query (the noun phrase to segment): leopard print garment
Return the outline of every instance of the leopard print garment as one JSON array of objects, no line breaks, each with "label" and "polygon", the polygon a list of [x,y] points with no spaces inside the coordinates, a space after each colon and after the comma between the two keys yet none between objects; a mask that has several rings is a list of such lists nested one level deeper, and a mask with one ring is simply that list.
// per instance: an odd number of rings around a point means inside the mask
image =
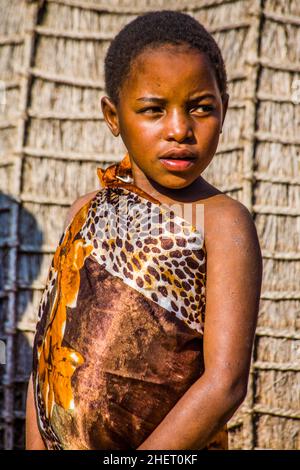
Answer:
[{"label": "leopard print garment", "polygon": [[[105,171],[98,169],[98,176],[104,188],[98,191],[94,198],[82,207],[64,231],[53,258],[39,308],[33,351],[33,379],[39,428],[47,449],[136,449],[151,433],[190,386],[204,372],[203,353],[203,335],[205,318],[206,253],[203,232],[145,193],[133,184],[124,182],[120,176],[128,157],[118,166],[114,165]],[[228,449],[227,431],[225,426],[204,450]]]}]

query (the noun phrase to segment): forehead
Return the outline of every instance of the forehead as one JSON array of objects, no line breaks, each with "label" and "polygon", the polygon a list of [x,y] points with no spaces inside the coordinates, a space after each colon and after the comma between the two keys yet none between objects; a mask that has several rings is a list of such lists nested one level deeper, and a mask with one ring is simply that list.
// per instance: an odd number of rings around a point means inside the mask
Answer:
[{"label": "forehead", "polygon": [[203,89],[217,92],[218,88],[213,68],[208,57],[197,49],[185,46],[169,45],[163,45],[153,49],[146,49],[135,59],[131,65],[130,74],[124,85],[128,96],[135,95],[139,93],[147,93],[171,94],[173,93],[183,95],[189,94]]}]

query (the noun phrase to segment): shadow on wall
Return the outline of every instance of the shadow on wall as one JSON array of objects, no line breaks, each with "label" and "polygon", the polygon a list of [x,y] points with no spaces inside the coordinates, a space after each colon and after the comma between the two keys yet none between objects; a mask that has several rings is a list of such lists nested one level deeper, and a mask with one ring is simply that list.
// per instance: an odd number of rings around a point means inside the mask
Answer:
[{"label": "shadow on wall", "polygon": [[[13,197],[0,193],[0,344],[5,351],[5,361],[0,361],[0,449],[25,449],[25,413],[27,386],[31,371],[32,357],[32,345],[39,303],[41,295],[37,281],[40,275],[42,256],[40,249],[43,244],[43,233],[33,214],[21,206],[19,212],[19,224],[16,223],[16,218],[18,203]],[[14,240],[18,241],[16,261],[16,269],[14,265]],[[17,288],[15,292],[11,290],[15,284]]]}]

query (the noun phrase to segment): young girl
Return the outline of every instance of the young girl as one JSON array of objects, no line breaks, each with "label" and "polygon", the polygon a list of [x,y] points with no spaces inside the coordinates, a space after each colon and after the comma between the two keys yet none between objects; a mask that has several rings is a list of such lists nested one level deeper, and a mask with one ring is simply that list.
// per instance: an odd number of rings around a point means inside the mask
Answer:
[{"label": "young girl", "polygon": [[212,37],[197,21],[187,14],[165,10],[148,13],[138,17],[123,28],[111,43],[105,61],[106,95],[101,101],[104,118],[114,136],[121,136],[128,151],[121,162],[106,169],[97,168],[102,188],[78,199],[70,209],[65,229],[52,261],[40,306],[33,351],[33,369],[28,391],[27,408],[27,449],[228,449],[228,437],[226,424],[245,398],[261,288],[262,260],[256,230],[249,210],[207,182],[201,175],[214,156],[227,109],[226,74],[220,50]]}]

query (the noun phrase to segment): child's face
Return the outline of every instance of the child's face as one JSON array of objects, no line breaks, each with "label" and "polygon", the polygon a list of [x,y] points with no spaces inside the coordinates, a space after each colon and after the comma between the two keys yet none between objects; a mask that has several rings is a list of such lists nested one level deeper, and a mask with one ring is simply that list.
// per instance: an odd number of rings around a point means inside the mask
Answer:
[{"label": "child's face", "polygon": [[[130,156],[135,182],[146,177],[164,187],[175,189],[184,188],[196,180],[209,164],[215,153],[227,108],[227,100],[222,101],[220,93],[213,70],[208,58],[197,50],[181,46],[167,45],[151,50],[145,50],[137,57],[131,67],[130,76],[124,83],[120,91],[120,100],[117,108],[105,98],[102,107],[104,116],[114,135],[120,134]],[[194,159],[190,164],[175,167],[171,163],[166,165],[160,160],[161,155],[175,148],[189,151]]]}]

